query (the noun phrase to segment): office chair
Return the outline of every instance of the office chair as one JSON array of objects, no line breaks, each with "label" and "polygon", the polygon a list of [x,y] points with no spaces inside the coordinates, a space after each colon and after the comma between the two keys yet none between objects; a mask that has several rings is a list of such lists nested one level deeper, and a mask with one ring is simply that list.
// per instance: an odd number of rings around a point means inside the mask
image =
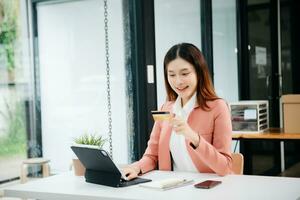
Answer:
[{"label": "office chair", "polygon": [[240,153],[232,153],[232,170],[234,174],[238,174],[241,175],[243,174],[244,162],[244,158],[242,154]]}]

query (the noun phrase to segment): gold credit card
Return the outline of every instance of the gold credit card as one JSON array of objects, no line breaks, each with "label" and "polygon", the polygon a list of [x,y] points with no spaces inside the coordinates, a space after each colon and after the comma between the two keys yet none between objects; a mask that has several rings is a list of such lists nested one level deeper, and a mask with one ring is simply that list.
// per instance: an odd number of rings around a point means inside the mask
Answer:
[{"label": "gold credit card", "polygon": [[151,111],[154,121],[161,121],[168,120],[172,117],[171,116],[170,112],[166,111]]}]

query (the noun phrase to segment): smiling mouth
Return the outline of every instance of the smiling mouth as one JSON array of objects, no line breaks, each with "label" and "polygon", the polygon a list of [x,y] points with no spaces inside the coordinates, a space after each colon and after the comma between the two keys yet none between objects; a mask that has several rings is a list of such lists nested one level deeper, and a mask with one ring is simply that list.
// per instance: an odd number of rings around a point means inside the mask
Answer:
[{"label": "smiling mouth", "polygon": [[188,86],[187,86],[183,88],[175,88],[179,91],[182,91],[188,88]]}]

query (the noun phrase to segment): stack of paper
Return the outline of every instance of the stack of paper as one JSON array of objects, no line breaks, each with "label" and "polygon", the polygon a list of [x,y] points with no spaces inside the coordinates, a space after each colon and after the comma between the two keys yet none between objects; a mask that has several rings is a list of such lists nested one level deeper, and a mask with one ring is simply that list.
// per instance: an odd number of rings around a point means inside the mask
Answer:
[{"label": "stack of paper", "polygon": [[149,183],[140,184],[141,187],[149,188],[153,189],[166,190],[179,187],[184,186],[188,184],[193,182],[193,180],[189,180],[180,178],[169,178],[171,179],[166,179],[157,181],[147,182]]}]

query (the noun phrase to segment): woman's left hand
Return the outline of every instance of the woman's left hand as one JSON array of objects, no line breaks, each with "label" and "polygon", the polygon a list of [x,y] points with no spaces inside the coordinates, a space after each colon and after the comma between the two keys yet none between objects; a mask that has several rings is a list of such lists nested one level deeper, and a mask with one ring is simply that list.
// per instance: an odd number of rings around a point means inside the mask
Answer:
[{"label": "woman's left hand", "polygon": [[178,134],[180,134],[184,136],[185,138],[193,143],[193,145],[197,147],[199,145],[200,139],[199,135],[192,130],[185,120],[184,120],[180,117],[177,116],[171,119],[171,123],[173,127],[173,130]]}]

